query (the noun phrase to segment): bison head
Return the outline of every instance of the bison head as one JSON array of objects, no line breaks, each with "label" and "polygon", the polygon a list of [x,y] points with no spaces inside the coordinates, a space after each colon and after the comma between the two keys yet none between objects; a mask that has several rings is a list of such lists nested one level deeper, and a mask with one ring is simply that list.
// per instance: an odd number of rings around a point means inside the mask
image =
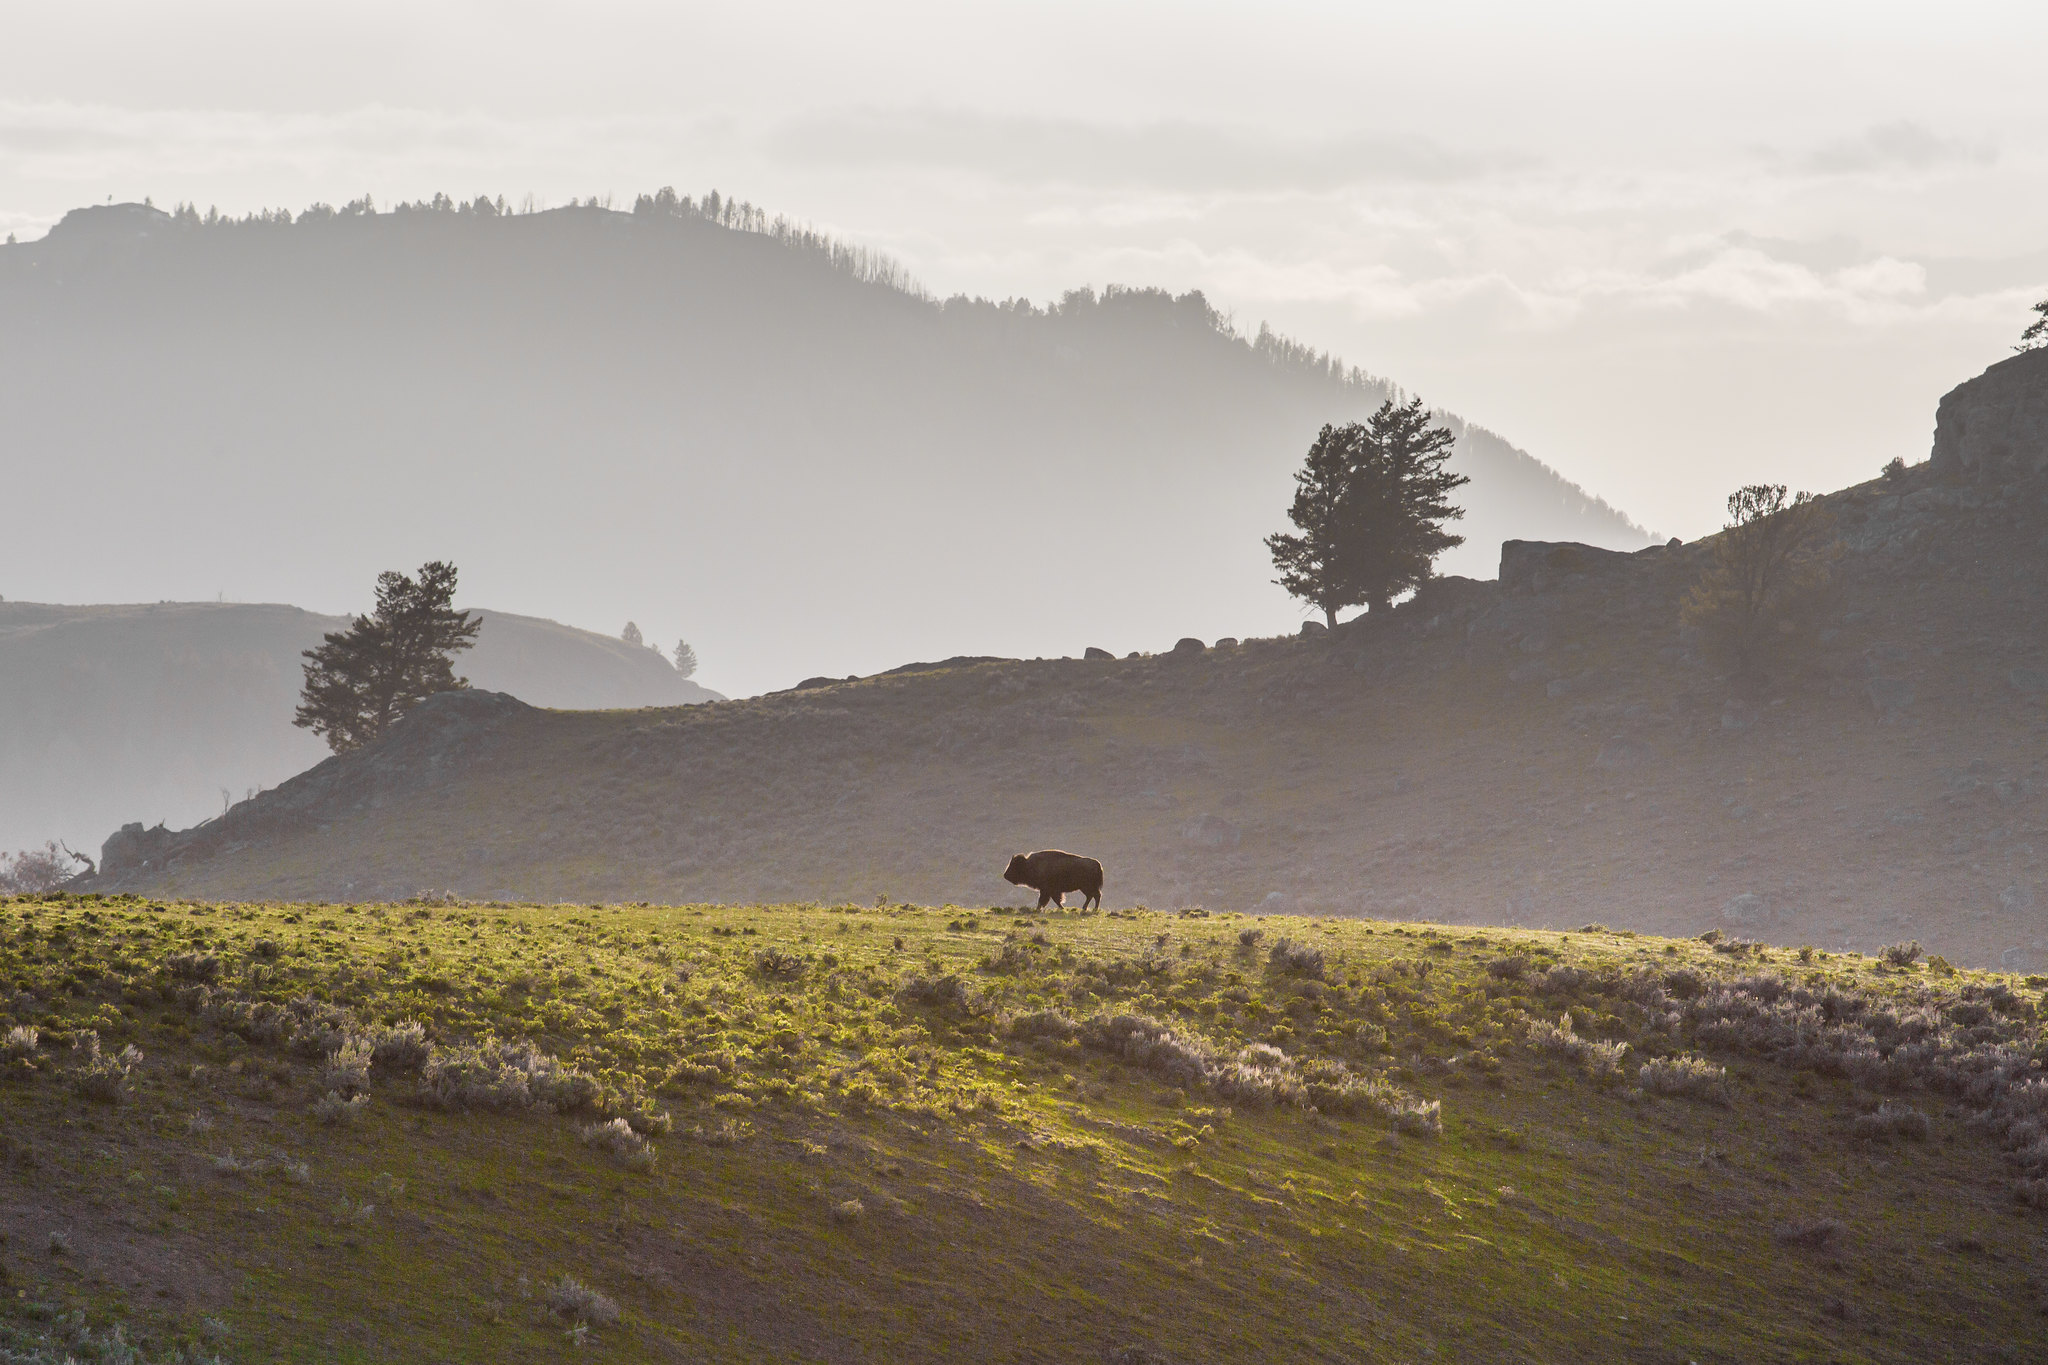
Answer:
[{"label": "bison head", "polygon": [[1016,854],[1011,859],[1003,875],[1004,879],[1015,885],[1025,885],[1030,872],[1026,855]]}]

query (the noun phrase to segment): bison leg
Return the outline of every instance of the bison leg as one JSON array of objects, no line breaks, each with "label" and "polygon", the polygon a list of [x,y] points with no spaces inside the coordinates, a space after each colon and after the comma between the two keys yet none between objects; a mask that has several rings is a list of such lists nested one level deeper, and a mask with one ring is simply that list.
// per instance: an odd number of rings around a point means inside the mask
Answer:
[{"label": "bison leg", "polygon": [[1041,891],[1040,898],[1037,905],[1038,909],[1043,910],[1054,898],[1054,893],[1047,891]]},{"label": "bison leg", "polygon": [[1083,911],[1092,907],[1099,909],[1100,905],[1100,891],[1098,890],[1087,894],[1084,899]]}]

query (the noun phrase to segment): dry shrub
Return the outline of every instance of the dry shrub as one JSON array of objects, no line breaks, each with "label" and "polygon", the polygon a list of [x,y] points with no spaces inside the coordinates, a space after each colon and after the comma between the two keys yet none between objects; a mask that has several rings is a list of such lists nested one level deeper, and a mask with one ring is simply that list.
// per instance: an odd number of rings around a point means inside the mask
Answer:
[{"label": "dry shrub", "polygon": [[1145,1014],[1106,1011],[1077,1022],[1055,1010],[1040,1010],[1012,1017],[1005,1026],[1011,1037],[1034,1042],[1077,1040],[1091,1050],[1110,1054],[1181,1087],[1203,1087],[1232,1102],[1259,1108],[1292,1105],[1334,1115],[1375,1115],[1410,1131],[1431,1134],[1442,1131],[1438,1102],[1422,1101],[1382,1078],[1355,1074],[1342,1061],[1323,1059],[1301,1061],[1268,1044],[1250,1044],[1227,1054],[1199,1035],[1184,1032]]},{"label": "dry shrub", "polygon": [[372,1062],[376,1068],[395,1071],[417,1071],[424,1067],[433,1052],[424,1025],[415,1020],[408,1020],[374,1032],[372,1046]]},{"label": "dry shrub", "polygon": [[1325,974],[1326,958],[1322,949],[1284,937],[1275,942],[1268,956],[1269,965],[1275,970],[1287,974],[1319,979]]},{"label": "dry shrub", "polygon": [[646,1139],[623,1117],[584,1126],[578,1132],[584,1145],[599,1149],[621,1164],[634,1169],[648,1169],[654,1164],[656,1154]]},{"label": "dry shrub", "polygon": [[360,1092],[350,1096],[335,1090],[329,1090],[325,1095],[315,1101],[311,1107],[311,1113],[317,1121],[332,1126],[350,1125],[358,1122],[369,1105],[369,1094]]},{"label": "dry shrub", "polygon": [[1873,1113],[1857,1116],[1852,1123],[1852,1134],[1859,1139],[1874,1140],[1901,1138],[1916,1141],[1927,1141],[1931,1135],[1932,1125],[1927,1115],[1908,1104],[1886,1100]]},{"label": "dry shrub", "polygon": [[933,1007],[973,1017],[987,1013],[989,1006],[985,998],[970,984],[954,973],[940,976],[913,975],[906,978],[896,994],[900,1002]]},{"label": "dry shrub", "polygon": [[1644,1090],[1655,1094],[1688,1098],[1723,1105],[1733,1103],[1725,1068],[1694,1055],[1652,1059],[1638,1070],[1638,1082]]},{"label": "dry shrub", "polygon": [[1564,1013],[1554,1025],[1539,1020],[1530,1025],[1530,1038],[1539,1048],[1583,1067],[1591,1075],[1600,1079],[1617,1078],[1624,1057],[1630,1047],[1626,1042],[1586,1039],[1576,1035],[1570,1013]]},{"label": "dry shrub", "polygon": [[211,984],[219,980],[222,966],[220,958],[216,954],[188,951],[169,954],[164,960],[165,969],[176,979],[200,984]]},{"label": "dry shrub", "polygon": [[487,1039],[475,1045],[433,1050],[421,1072],[420,1099],[431,1106],[454,1110],[507,1110],[534,1109],[565,1113],[586,1110],[597,1105],[603,1092],[595,1079],[543,1053],[528,1043],[507,1043]]},{"label": "dry shrub", "polygon": [[547,1287],[544,1299],[548,1311],[564,1321],[589,1326],[607,1326],[619,1320],[620,1311],[616,1303],[603,1293],[587,1286],[565,1273]]},{"label": "dry shrub", "polygon": [[1883,961],[1896,968],[1909,968],[1921,957],[1923,950],[1917,940],[1889,944],[1882,948],[1880,954]]},{"label": "dry shrub", "polygon": [[0,1055],[11,1061],[26,1061],[32,1059],[40,1044],[40,1031],[35,1025],[16,1025],[9,1028],[0,1040]]},{"label": "dry shrub", "polygon": [[70,1077],[71,1086],[81,1097],[100,1103],[118,1103],[124,1096],[126,1084],[131,1073],[143,1060],[143,1053],[132,1045],[123,1048],[119,1054],[110,1057],[102,1054],[98,1033],[87,1029],[73,1043],[75,1065]]},{"label": "dry shrub", "polygon": [[328,1057],[320,1084],[331,1092],[338,1092],[344,1099],[365,1094],[369,1091],[373,1048],[370,1040],[359,1036],[348,1036]]},{"label": "dry shrub", "polygon": [[755,969],[764,976],[779,980],[794,980],[803,976],[809,965],[798,953],[775,948],[765,948],[756,952],[754,959]]}]

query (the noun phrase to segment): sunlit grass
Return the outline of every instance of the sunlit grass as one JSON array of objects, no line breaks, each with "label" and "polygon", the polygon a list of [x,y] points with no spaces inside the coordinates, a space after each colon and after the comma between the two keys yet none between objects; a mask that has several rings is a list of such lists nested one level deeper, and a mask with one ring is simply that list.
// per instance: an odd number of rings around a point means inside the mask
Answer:
[{"label": "sunlit grass", "polygon": [[[2044,1323],[2025,1272],[2036,1216],[2015,1201],[2011,1145],[1966,1123],[1983,1100],[1875,1072],[1766,1060],[1694,1006],[1720,981],[1760,974],[1905,1019],[1927,1010],[1957,1046],[2038,1048],[2038,983],[1700,941],[1143,911],[1108,915],[916,906],[227,905],[63,900],[0,905],[0,1034],[19,1026],[3,1057],[12,1198],[73,1239],[64,1257],[4,1247],[17,1323],[79,1309],[172,1339],[218,1317],[231,1359],[437,1359],[459,1341],[479,1359],[552,1359],[576,1342],[637,1358],[1093,1359],[1135,1345],[1168,1359],[1557,1357],[1922,1358],[1957,1340],[2039,1343]],[[169,1298],[115,1253],[130,1241],[185,1272]],[[102,1060],[140,1052],[108,1094],[78,1086],[91,1036]],[[1925,1123],[1875,1119],[1879,1083],[1905,1085]],[[1824,1218],[1844,1231],[1814,1246],[1773,1232]],[[563,1287],[564,1278],[617,1307],[615,1319]]]}]

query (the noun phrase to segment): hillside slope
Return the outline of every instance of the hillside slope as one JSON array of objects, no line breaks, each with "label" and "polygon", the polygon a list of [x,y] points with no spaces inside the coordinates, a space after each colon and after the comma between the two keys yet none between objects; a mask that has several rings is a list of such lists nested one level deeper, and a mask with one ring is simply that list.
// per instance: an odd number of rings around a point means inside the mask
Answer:
[{"label": "hillside slope", "polygon": [[1426,925],[1160,915],[970,915],[910,907],[268,906],[88,899],[0,904],[0,1234],[0,1349],[106,1342],[114,1325],[160,1360],[181,1340],[239,1362],[552,1361],[585,1346],[602,1359],[843,1362],[1644,1361],[2028,1361],[2048,1347],[2048,1303],[2040,1276],[2042,981],[1610,933],[1448,932]]},{"label": "hillside slope", "polygon": [[[276,784],[318,762],[328,751],[318,737],[291,725],[301,683],[301,652],[348,621],[283,605],[190,603],[84,606],[0,602],[0,851],[58,838],[89,852],[111,828],[128,821],[194,823],[258,788]],[[535,705],[576,708],[670,706],[718,699],[720,695],[683,678],[654,651],[536,618],[483,610],[483,629],[458,668],[478,686],[519,696]]]},{"label": "hillside slope", "polygon": [[[81,558],[66,518],[34,519],[14,532],[6,595],[212,595],[220,583],[293,601],[348,601],[372,572],[432,555],[459,563],[473,588],[559,619],[635,619],[667,640],[684,633],[737,694],[947,654],[1044,654],[1073,632],[1127,652],[1190,634],[1257,634],[1300,619],[1275,586],[1261,538],[1284,525],[1293,472],[1321,424],[1367,414],[1391,387],[1278,338],[1240,335],[1200,295],[1080,290],[1055,305],[925,298],[809,238],[768,235],[752,217],[691,207],[632,214],[582,207],[519,216],[424,208],[209,225],[127,205],[78,210],[41,241],[0,248],[0,440],[21,505],[61,507],[90,487],[97,551]],[[1507,537],[1565,538],[1636,548],[1642,530],[1495,435],[1456,422],[1467,493],[1470,573]],[[953,561],[945,575],[925,571],[934,551]],[[156,553],[173,527],[179,554]]]},{"label": "hillside slope", "polygon": [[2048,481],[1989,488],[1948,484],[1933,464],[1828,499],[1842,538],[1841,591],[1803,681],[1749,697],[1687,645],[1677,607],[1711,550],[1707,543],[1621,555],[1574,547],[1510,545],[1501,582],[1441,581],[1386,619],[1316,636],[1127,660],[990,662],[901,673],[682,711],[550,714],[483,693],[437,699],[374,749],[326,763],[199,830],[116,860],[98,887],[234,897],[388,898],[435,886],[479,897],[688,900],[897,898],[979,904],[1016,894],[997,876],[1011,852],[1054,845],[1100,856],[1109,868],[1108,903],[1286,909],[1560,926],[1595,918],[1644,930],[1695,932],[1709,925],[1778,942],[1864,947],[1913,936],[1961,962],[2040,965],[2048,890],[2048,643],[2039,628],[2048,591]]}]

